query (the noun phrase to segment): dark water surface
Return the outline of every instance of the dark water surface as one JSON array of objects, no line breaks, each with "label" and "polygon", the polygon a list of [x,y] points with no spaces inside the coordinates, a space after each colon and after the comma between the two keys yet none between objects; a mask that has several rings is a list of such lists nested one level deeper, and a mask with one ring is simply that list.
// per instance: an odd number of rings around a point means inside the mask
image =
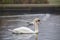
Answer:
[{"label": "dark water surface", "polygon": [[[56,15],[48,14],[25,14],[27,15],[22,15],[8,16],[0,16],[0,19],[4,19],[2,20],[3,22],[0,27],[0,40],[60,40],[60,15]],[[7,30],[9,29],[19,28],[18,27],[29,25],[25,22],[30,21],[30,22],[35,18],[37,17],[40,18],[41,22],[41,24],[39,26],[39,33],[37,34],[13,34],[9,31]],[[34,27],[32,26],[27,26],[30,28],[34,31]]]}]

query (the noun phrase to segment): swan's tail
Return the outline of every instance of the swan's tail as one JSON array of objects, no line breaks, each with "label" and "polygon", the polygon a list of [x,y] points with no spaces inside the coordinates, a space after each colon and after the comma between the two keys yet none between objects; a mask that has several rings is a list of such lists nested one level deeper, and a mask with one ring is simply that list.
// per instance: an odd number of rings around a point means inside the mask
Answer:
[{"label": "swan's tail", "polygon": [[7,30],[12,32],[12,30],[10,29]]}]

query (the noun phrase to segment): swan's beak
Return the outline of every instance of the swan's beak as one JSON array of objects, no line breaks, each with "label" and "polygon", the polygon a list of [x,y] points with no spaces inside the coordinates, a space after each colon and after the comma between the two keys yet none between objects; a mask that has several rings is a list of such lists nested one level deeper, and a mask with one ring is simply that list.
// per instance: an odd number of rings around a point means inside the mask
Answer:
[{"label": "swan's beak", "polygon": [[37,24],[41,23],[40,22],[40,20],[37,20]]}]

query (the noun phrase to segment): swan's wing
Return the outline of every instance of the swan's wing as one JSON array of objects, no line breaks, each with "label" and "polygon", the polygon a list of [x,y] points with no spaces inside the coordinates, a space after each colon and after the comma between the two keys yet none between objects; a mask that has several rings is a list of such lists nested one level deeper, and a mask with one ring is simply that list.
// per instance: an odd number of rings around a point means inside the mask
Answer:
[{"label": "swan's wing", "polygon": [[12,30],[16,33],[33,33],[35,32],[30,29],[26,27],[21,27],[19,28],[18,28]]}]

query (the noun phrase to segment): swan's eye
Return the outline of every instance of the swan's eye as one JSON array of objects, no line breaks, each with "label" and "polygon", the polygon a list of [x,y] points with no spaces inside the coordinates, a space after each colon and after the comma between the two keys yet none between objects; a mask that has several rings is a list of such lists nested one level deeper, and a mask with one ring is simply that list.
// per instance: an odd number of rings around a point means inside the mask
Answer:
[{"label": "swan's eye", "polygon": [[40,20],[37,21],[40,22]]},{"label": "swan's eye", "polygon": [[35,21],[38,22],[40,22],[40,20]]}]

